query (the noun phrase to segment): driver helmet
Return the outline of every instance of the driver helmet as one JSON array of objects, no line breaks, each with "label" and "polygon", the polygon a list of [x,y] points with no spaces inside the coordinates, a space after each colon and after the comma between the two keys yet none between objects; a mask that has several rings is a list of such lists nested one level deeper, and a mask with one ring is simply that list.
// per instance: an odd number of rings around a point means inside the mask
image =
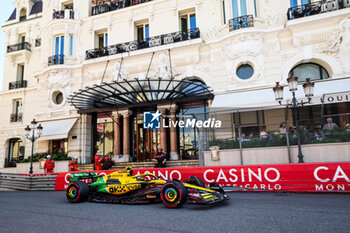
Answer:
[{"label": "driver helmet", "polygon": [[74,160],[78,160],[78,157],[76,156],[74,156]]},{"label": "driver helmet", "polygon": [[99,151],[98,149],[97,154],[99,154],[100,156],[101,152],[100,149]]},{"label": "driver helmet", "polygon": [[51,159],[51,155],[47,155],[47,159]]}]

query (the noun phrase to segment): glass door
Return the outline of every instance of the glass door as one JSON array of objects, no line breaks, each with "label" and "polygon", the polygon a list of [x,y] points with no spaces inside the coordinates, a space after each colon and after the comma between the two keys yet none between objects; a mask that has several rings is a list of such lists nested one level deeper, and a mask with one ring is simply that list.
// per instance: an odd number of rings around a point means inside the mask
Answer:
[{"label": "glass door", "polygon": [[144,123],[139,120],[137,124],[136,147],[137,161],[140,162],[145,161],[149,161],[153,160],[160,146],[160,131],[156,129],[145,129],[143,128],[143,124]]}]

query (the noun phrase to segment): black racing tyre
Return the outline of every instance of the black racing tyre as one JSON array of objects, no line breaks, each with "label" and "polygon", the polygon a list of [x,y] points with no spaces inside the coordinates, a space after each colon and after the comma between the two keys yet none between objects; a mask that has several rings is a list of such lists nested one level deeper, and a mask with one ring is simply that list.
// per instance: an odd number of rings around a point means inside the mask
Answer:
[{"label": "black racing tyre", "polygon": [[168,182],[162,186],[160,194],[162,201],[162,202],[166,207],[171,208],[176,208],[180,207],[186,202],[187,196],[187,190],[185,186],[179,181],[170,181]]},{"label": "black racing tyre", "polygon": [[195,176],[191,176],[184,182],[186,183],[194,185],[205,188],[206,187],[204,181],[200,178]]},{"label": "black racing tyre", "polygon": [[87,183],[80,181],[76,181],[78,182],[71,183],[67,188],[66,192],[66,196],[69,202],[74,203],[82,202],[86,200],[88,198],[89,194],[89,187]]}]

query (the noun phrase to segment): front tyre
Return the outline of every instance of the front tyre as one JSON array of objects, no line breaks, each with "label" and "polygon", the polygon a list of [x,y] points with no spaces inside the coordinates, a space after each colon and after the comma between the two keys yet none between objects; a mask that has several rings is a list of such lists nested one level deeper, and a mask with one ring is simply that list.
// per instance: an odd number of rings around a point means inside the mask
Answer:
[{"label": "front tyre", "polygon": [[186,202],[187,196],[187,192],[186,188],[181,182],[177,181],[170,181],[163,185],[161,189],[160,195],[162,200],[162,202],[166,207],[171,208],[176,208],[180,207]]},{"label": "front tyre", "polygon": [[66,194],[67,200],[72,203],[76,203],[85,201],[88,198],[89,194],[89,187],[87,183],[81,181],[77,181],[77,182],[72,183],[67,187]]}]

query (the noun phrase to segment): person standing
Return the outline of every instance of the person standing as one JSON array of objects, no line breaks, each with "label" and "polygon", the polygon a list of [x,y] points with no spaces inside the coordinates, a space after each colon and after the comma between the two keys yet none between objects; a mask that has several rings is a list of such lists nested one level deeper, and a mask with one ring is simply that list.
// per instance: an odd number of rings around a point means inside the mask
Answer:
[{"label": "person standing", "polygon": [[71,172],[78,171],[79,165],[78,161],[77,161],[78,159],[75,155],[74,158],[68,165],[70,173]]},{"label": "person standing", "polygon": [[334,124],[332,118],[328,117],[330,118],[327,118],[327,123],[325,124],[324,125],[322,129],[325,136],[329,136],[331,135],[331,131],[338,127],[338,126],[335,122]]},{"label": "person standing", "polygon": [[44,167],[45,173],[53,173],[54,167],[55,169],[55,164],[54,160],[51,160],[51,155],[47,155],[47,159],[44,164]]},{"label": "person standing", "polygon": [[95,156],[95,170],[102,170],[102,168],[103,156],[102,156],[100,151],[98,150]]},{"label": "person standing", "polygon": [[279,131],[279,132],[281,136],[285,136],[287,132],[286,126],[285,122],[283,122],[280,124]]}]

